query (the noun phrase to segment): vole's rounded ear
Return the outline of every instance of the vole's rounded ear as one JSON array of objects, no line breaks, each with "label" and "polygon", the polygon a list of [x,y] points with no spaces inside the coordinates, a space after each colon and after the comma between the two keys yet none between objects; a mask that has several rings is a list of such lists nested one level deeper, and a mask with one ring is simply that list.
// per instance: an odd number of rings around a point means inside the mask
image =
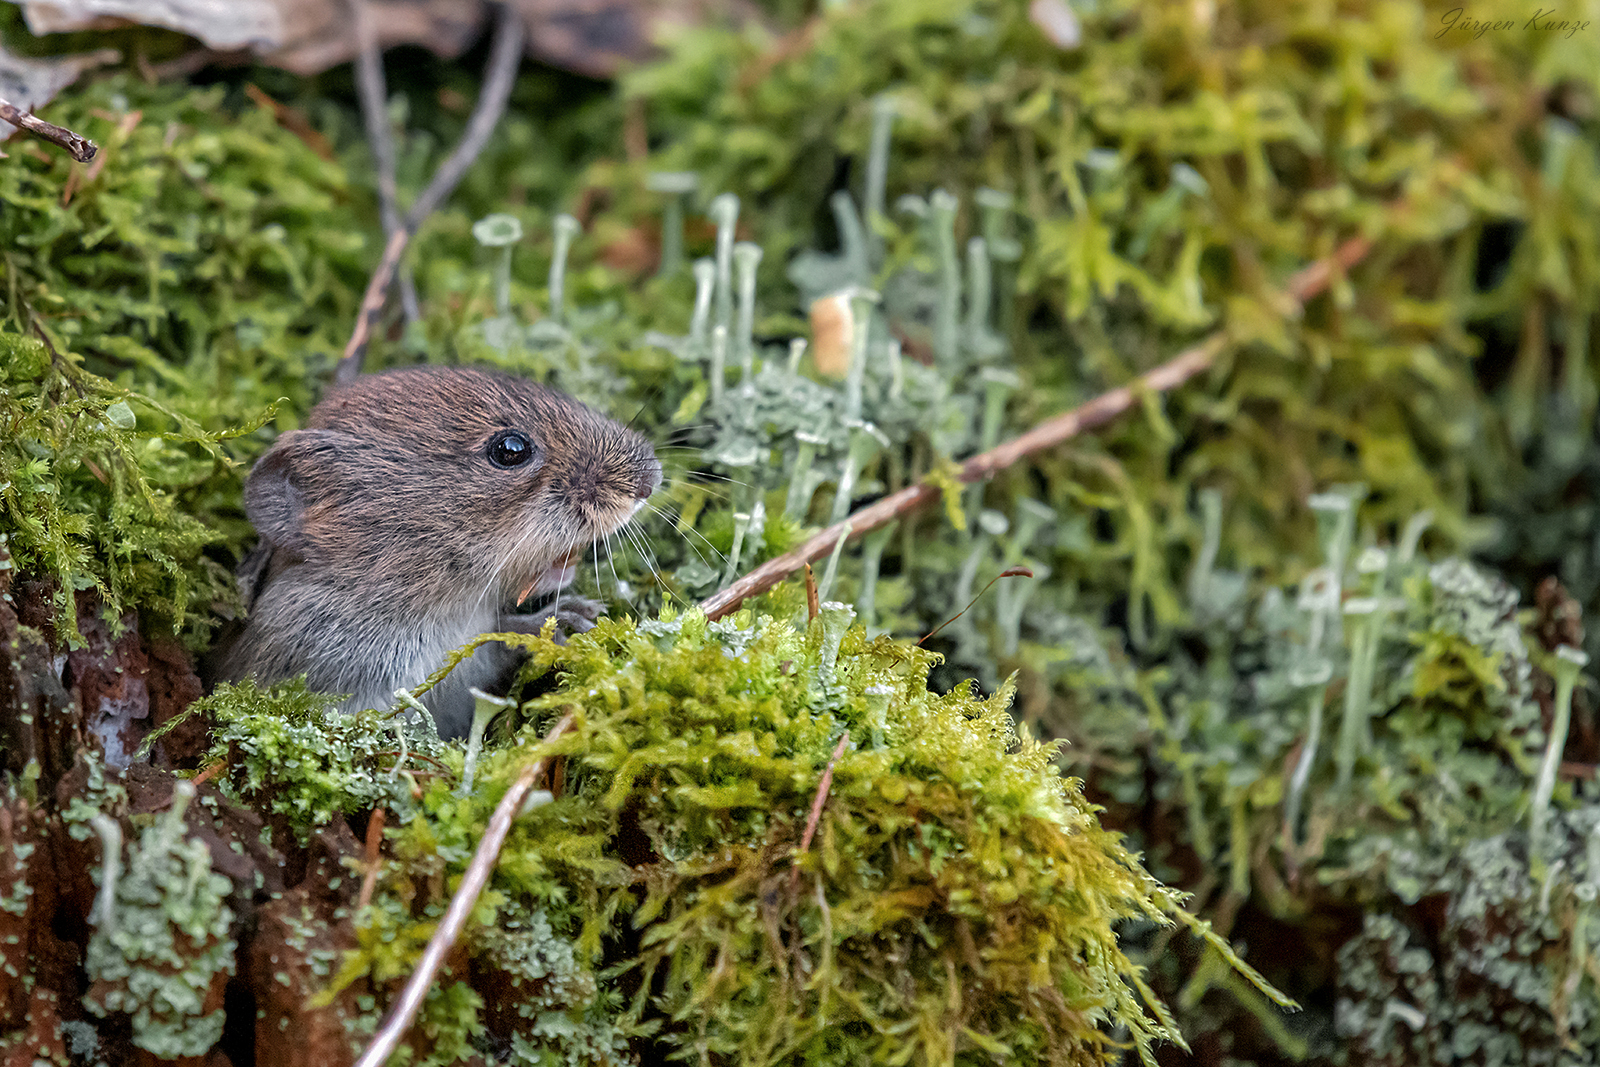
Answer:
[{"label": "vole's rounded ear", "polygon": [[327,466],[347,438],[344,434],[323,430],[295,430],[282,435],[268,452],[256,461],[246,481],[244,496],[247,514],[261,538],[291,552],[301,552],[304,547],[304,511],[321,497],[329,485]]}]

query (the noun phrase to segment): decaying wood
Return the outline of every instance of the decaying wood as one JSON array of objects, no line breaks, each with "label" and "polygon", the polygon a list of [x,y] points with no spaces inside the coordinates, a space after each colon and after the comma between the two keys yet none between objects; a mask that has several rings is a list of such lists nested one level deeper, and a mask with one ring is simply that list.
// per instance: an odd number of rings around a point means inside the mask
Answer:
[{"label": "decaying wood", "polygon": [[[242,55],[307,76],[355,59],[361,51],[357,22],[345,0],[167,0],[158,4],[145,0],[26,0],[20,5],[34,34],[113,28],[133,24],[159,26],[191,36],[203,44],[196,54],[204,60]],[[527,50],[543,62],[593,77],[613,77],[623,65],[648,59],[660,31],[667,27],[710,22],[760,20],[760,10],[748,0],[508,0],[528,29]],[[459,56],[483,32],[492,5],[484,0],[370,0],[370,17],[380,48],[417,44],[445,57]]]}]

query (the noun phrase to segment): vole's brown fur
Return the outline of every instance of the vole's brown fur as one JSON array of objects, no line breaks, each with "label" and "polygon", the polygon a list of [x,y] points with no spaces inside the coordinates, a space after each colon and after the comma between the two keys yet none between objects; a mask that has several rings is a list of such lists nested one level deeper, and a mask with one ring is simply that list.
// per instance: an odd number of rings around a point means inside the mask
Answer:
[{"label": "vole's brown fur", "polygon": [[[560,392],[503,374],[460,368],[411,368],[367,376],[333,393],[312,411],[307,429],[286,432],[255,465],[246,484],[245,507],[262,540],[240,574],[250,612],[246,630],[222,659],[220,676],[273,681],[306,672],[313,689],[351,695],[344,708],[387,707],[397,687],[416,685],[441,664],[446,653],[483,631],[536,629],[546,616],[507,615],[504,611],[523,590],[553,591],[565,582],[557,561],[620,528],[660,483],[661,466],[644,438]],[[498,645],[487,646],[424,698],[445,737],[463,733],[473,713],[468,687],[485,685],[504,672],[510,659]],[[520,431],[536,448],[533,460],[504,470],[489,460],[489,444],[506,429]],[[573,629],[590,625],[599,605],[573,600],[563,620]]]}]

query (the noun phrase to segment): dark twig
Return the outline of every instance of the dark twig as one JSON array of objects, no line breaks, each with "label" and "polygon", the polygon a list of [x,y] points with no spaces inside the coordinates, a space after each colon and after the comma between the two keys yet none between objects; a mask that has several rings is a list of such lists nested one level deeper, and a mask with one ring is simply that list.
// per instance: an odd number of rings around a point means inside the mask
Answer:
[{"label": "dark twig", "polygon": [[386,817],[386,809],[380,806],[374,809],[370,815],[365,842],[365,864],[357,904],[358,908],[364,908],[371,902],[375,889],[381,861],[380,851]]},{"label": "dark twig", "polygon": [[335,385],[349,384],[360,372],[373,327],[381,314],[386,295],[411,236],[452,191],[483,149],[506,107],[526,38],[526,29],[520,16],[508,5],[502,6],[493,41],[482,91],[459,145],[440,166],[405,216],[402,226],[390,235],[382,257],[367,287],[353,332],[335,372]]},{"label": "dark twig", "polygon": [[[391,237],[402,225],[396,177],[396,147],[387,112],[387,91],[381,51],[368,0],[348,0],[355,25],[357,43],[356,68],[358,94],[366,132],[374,157],[382,223],[386,238]],[[402,263],[399,273],[402,304],[408,323],[421,316],[416,294],[409,274]]]},{"label": "dark twig", "polygon": [[[354,1067],[376,1067],[387,1062],[412,1024],[433,981],[464,927],[491,875],[512,824],[527,794],[549,765],[551,757],[543,757],[525,766],[499,802],[443,918],[430,940],[418,965],[374,1039],[356,1063]],[[576,713],[569,712],[546,734],[545,741],[554,741],[572,727]]]},{"label": "dark twig", "polygon": [[42,120],[0,98],[0,119],[26,132],[57,145],[65,150],[78,162],[87,163],[94,159],[98,151],[98,144],[70,130]]},{"label": "dark twig", "polygon": [[[1141,395],[1168,392],[1210,368],[1227,343],[1226,331],[1220,331],[1127,385],[1109,391],[1072,410],[1046,420],[1025,433],[963,462],[957,477],[963,485],[981,481],[1031,455],[1059,445],[1085,431],[1105,425],[1139,404]],[[919,483],[879,500],[822,531],[794,549],[761,565],[700,604],[700,608],[712,621],[729,615],[747,599],[770,589],[809,562],[827,556],[847,529],[854,540],[940,498],[941,490],[935,485]],[[1372,247],[1369,238],[1354,238],[1342,244],[1328,260],[1318,261],[1292,276],[1283,290],[1296,309],[1328,287],[1336,276],[1363,259]]]},{"label": "dark twig", "polygon": [[484,84],[460,142],[450,156],[439,166],[429,184],[417,198],[407,215],[406,226],[413,232],[449,196],[486,145],[508,103],[527,35],[523,20],[511,4],[503,4],[501,8],[486,66]]},{"label": "dark twig", "polygon": [[850,741],[849,734],[847,730],[841,737],[829,760],[818,786],[809,815],[807,824],[799,848],[800,854],[808,851],[817,827],[822,809],[830,792],[834,769],[837,761],[844,753]]}]

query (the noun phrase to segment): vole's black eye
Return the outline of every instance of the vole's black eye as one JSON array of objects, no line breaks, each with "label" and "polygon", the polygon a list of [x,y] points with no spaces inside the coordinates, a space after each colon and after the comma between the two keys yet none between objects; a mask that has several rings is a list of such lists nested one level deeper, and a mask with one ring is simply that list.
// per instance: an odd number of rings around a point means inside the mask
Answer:
[{"label": "vole's black eye", "polygon": [[507,469],[523,465],[535,457],[536,451],[534,444],[525,434],[515,430],[507,430],[497,433],[489,442],[486,452],[488,458],[495,466]]}]

